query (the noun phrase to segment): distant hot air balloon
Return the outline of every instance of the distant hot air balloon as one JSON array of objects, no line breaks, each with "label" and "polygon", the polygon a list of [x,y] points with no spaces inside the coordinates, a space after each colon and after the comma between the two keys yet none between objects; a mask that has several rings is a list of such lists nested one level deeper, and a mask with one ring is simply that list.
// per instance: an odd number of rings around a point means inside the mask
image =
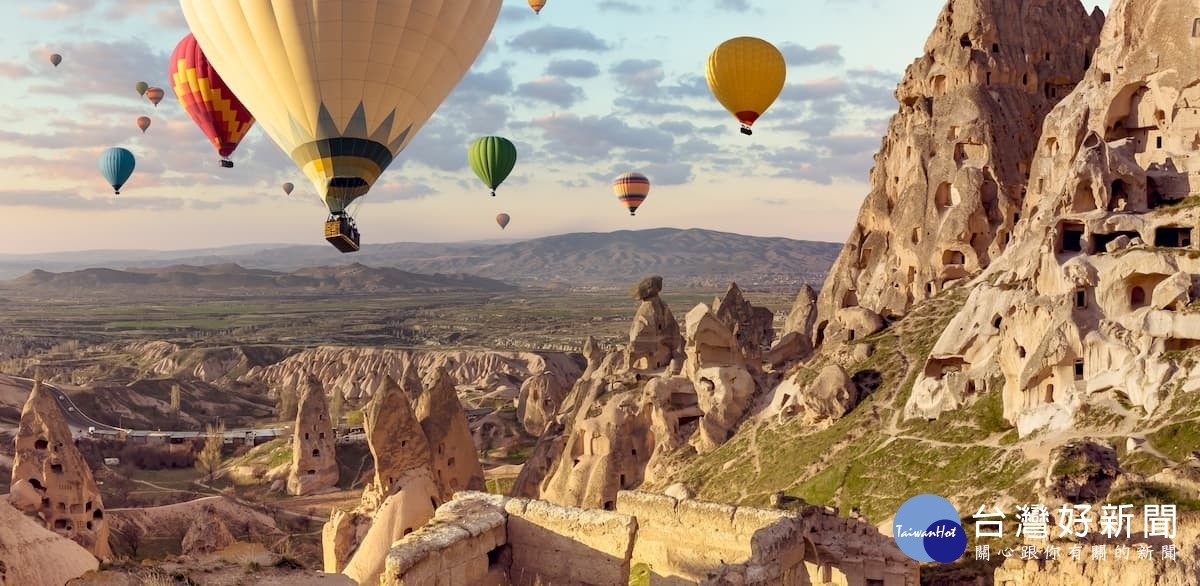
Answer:
[{"label": "distant hot air balloon", "polygon": [[476,139],[468,148],[468,161],[475,174],[492,190],[491,195],[495,196],[495,189],[504,181],[514,168],[517,157],[517,151],[512,142],[505,138],[496,136],[487,136]]},{"label": "distant hot air balloon", "polygon": [[120,189],[130,177],[135,167],[135,157],[129,150],[119,147],[110,147],[103,152],[99,159],[99,169],[107,181],[112,185],[115,194],[120,194]]},{"label": "distant hot air balloon", "polygon": [[748,135],[752,134],[751,126],[775,100],[782,90],[786,76],[786,64],[782,54],[776,47],[764,40],[753,37],[739,37],[722,42],[709,56],[706,71],[708,86],[719,102],[741,122],[741,133]]},{"label": "distant hot air balloon", "polygon": [[368,192],[396,156],[406,147],[473,64],[491,33],[503,0],[365,0],[315,3],[310,0],[285,0],[238,2],[231,0],[179,0],[186,20],[208,59],[276,143],[310,179],[331,212],[325,223],[326,240],[345,253],[359,249],[359,236],[346,207]]},{"label": "distant hot air balloon", "polygon": [[504,230],[509,223],[511,218],[508,213],[501,213],[496,216],[496,220],[499,226]]},{"label": "distant hot air balloon", "polygon": [[151,123],[151,119],[146,116],[139,116],[136,122],[138,127],[142,130],[143,134],[150,127]]},{"label": "distant hot air balloon", "polygon": [[57,67],[62,61],[62,55],[55,53],[51,55],[49,59],[53,66]]},{"label": "distant hot air balloon", "polygon": [[648,195],[650,187],[650,182],[644,175],[634,172],[628,172],[620,175],[613,182],[614,191],[619,200],[628,208],[632,217]]},{"label": "distant hot air balloon", "polygon": [[234,164],[228,159],[254,123],[254,118],[228,87],[206,57],[193,35],[189,33],[179,42],[170,59],[169,74],[175,93],[183,107],[211,142],[221,158],[220,163],[222,167],[232,168]]},{"label": "distant hot air balloon", "polygon": [[153,103],[156,108],[160,101],[161,102],[165,94],[163,89],[156,87],[149,87],[144,94],[146,98]]},{"label": "distant hot air balloon", "polygon": [[282,189],[286,195],[290,195],[293,191],[294,187],[293,183],[289,182],[282,183]]},{"label": "distant hot air balloon", "polygon": [[135,89],[139,94],[140,96],[144,96],[147,91],[150,87],[147,82],[141,81],[135,83]]},{"label": "distant hot air balloon", "polygon": [[530,7],[534,10],[535,14],[540,14],[540,10],[547,4],[547,0],[529,0]]}]

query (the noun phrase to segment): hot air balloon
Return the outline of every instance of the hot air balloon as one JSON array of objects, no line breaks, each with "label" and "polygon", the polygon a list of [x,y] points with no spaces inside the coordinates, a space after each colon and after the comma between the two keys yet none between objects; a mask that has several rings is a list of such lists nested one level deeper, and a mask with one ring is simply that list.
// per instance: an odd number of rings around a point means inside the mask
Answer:
[{"label": "hot air balloon", "polygon": [[620,175],[613,182],[614,191],[619,200],[629,209],[631,216],[635,215],[637,209],[647,197],[650,187],[650,182],[644,175],[634,172],[628,172]]},{"label": "hot air balloon", "polygon": [[786,75],[786,64],[781,53],[775,46],[761,39],[752,37],[738,37],[721,43],[709,56],[706,72],[708,86],[719,102],[740,121],[742,134],[752,135],[751,126],[775,100],[782,90]]},{"label": "hot air balloon", "polygon": [[540,10],[544,7],[548,0],[529,0],[530,7],[534,10],[535,14],[540,14]]},{"label": "hot air balloon", "polygon": [[294,187],[293,183],[289,182],[282,183],[282,189],[286,195],[290,195],[293,191]]},{"label": "hot air balloon", "polygon": [[148,83],[143,81],[135,82],[135,89],[139,94],[140,96],[144,96],[149,87]]},{"label": "hot air balloon", "polygon": [[146,98],[153,103],[156,108],[160,101],[161,102],[165,94],[163,89],[156,87],[149,87],[144,94]]},{"label": "hot air balloon", "polygon": [[137,126],[141,129],[144,134],[151,124],[151,119],[146,116],[139,116],[136,122]]},{"label": "hot air balloon", "polygon": [[120,195],[120,189],[129,178],[135,167],[135,157],[129,150],[119,147],[110,147],[103,152],[99,159],[99,169],[107,181],[112,185],[115,194]]},{"label": "hot air balloon", "polygon": [[517,151],[512,142],[505,138],[496,136],[487,136],[476,139],[468,148],[468,160],[473,172],[492,190],[490,195],[495,196],[495,189],[504,181],[514,168],[517,157]]},{"label": "hot air balloon", "polygon": [[505,213],[501,213],[496,216],[496,220],[499,226],[504,230],[511,220],[509,214]]},{"label": "hot air balloon", "polygon": [[475,61],[497,20],[503,0],[366,0],[315,4],[310,0],[237,1],[231,0],[180,0],[186,21],[209,60],[266,131],[310,179],[331,212],[325,223],[326,239],[344,253],[359,249],[359,236],[346,206],[367,193],[394,158],[405,148]]},{"label": "hot air balloon", "polygon": [[56,53],[51,55],[49,59],[53,66],[57,67],[62,61],[62,56]]},{"label": "hot air balloon", "polygon": [[234,163],[228,159],[254,123],[254,118],[223,81],[204,54],[193,35],[189,34],[179,42],[170,59],[169,74],[175,93],[180,103],[218,151],[221,167],[232,168]]}]

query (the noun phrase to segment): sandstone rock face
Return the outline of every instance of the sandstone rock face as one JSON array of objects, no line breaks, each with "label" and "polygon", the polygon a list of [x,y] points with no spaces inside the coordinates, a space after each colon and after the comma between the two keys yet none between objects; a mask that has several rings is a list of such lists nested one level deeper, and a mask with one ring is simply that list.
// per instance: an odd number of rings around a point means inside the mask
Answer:
[{"label": "sandstone rock face", "polygon": [[[1193,4],[1150,0],[1115,1],[1089,68],[1081,83],[1047,116],[1030,170],[1028,191],[1008,250],[971,283],[973,289],[964,307],[941,335],[905,409],[908,414],[932,417],[971,400],[972,393],[1002,391],[1005,417],[1023,436],[1038,430],[1066,430],[1086,405],[1104,401],[1126,401],[1154,415],[1174,385],[1187,391],[1200,387],[1200,368],[1172,356],[1200,344],[1200,316],[1188,309],[1200,270],[1200,258],[1195,258],[1200,210],[1185,203],[1200,195],[1200,157],[1195,156],[1200,122],[1194,110],[1200,99],[1200,57],[1192,46]],[[1000,389],[988,382],[1002,378]]]},{"label": "sandstone rock face", "polygon": [[182,552],[186,555],[194,555],[212,553],[223,549],[233,544],[235,540],[227,527],[211,506],[206,506],[194,519],[183,538],[182,544]]},{"label": "sandstone rock face", "polygon": [[99,563],[92,553],[75,542],[45,528],[41,524],[16,510],[4,499],[0,499],[0,584],[23,585],[62,584],[89,571],[98,569]]},{"label": "sandstone rock face", "polygon": [[413,491],[427,491],[434,488],[427,475],[413,471],[413,477],[400,479],[405,488],[387,498],[377,512],[367,532],[343,572],[360,584],[377,584],[385,567],[388,551],[394,542],[422,526],[434,516],[435,507],[430,499],[416,499]]},{"label": "sandstone rock face", "polygon": [[339,473],[335,455],[334,435],[325,394],[315,379],[310,378],[300,393],[293,442],[293,465],[287,481],[287,493],[298,496],[310,494],[335,486],[338,480]]},{"label": "sandstone rock face", "polygon": [[454,492],[461,490],[484,490],[484,477],[466,417],[449,374],[443,369],[438,368],[423,380],[425,389],[417,404],[416,415],[426,436],[431,454],[432,470],[438,486],[442,501],[449,500]]},{"label": "sandstone rock face", "polygon": [[766,361],[773,366],[778,367],[788,363],[806,359],[811,355],[813,348],[813,328],[816,317],[817,295],[809,285],[805,284],[801,289],[791,309],[778,341],[765,356]]},{"label": "sandstone rock face", "polygon": [[754,363],[759,362],[763,351],[769,349],[775,339],[774,314],[767,308],[754,306],[746,300],[740,288],[731,282],[724,295],[712,304],[712,313],[731,330],[744,357]]},{"label": "sandstone rock face", "polygon": [[636,369],[651,370],[666,367],[681,354],[682,342],[677,321],[667,305],[658,295],[662,288],[662,277],[652,277],[644,280],[635,287],[633,293],[634,297],[642,300],[634,319],[630,332],[629,352],[631,365]]},{"label": "sandstone rock face", "polygon": [[871,189],[843,251],[835,263],[819,296],[814,336],[817,344],[865,335],[839,318],[847,309],[862,308],[878,319],[904,315],[914,303],[937,295],[947,283],[979,272],[1005,250],[1022,213],[1022,204],[1043,117],[1083,77],[1097,43],[1102,16],[1090,18],[1076,0],[950,0],[925,46],[926,54],[911,65],[895,93],[901,108],[890,124],[870,177]]},{"label": "sandstone rock face", "polygon": [[98,487],[85,460],[76,447],[69,427],[51,390],[37,380],[23,409],[15,441],[15,454],[12,467],[12,488],[17,497],[13,503],[48,529],[79,544],[100,559],[110,558],[108,521]]},{"label": "sandstone rock face", "polygon": [[1048,472],[1044,485],[1044,491],[1050,500],[1074,503],[1104,502],[1114,482],[1121,473],[1115,448],[1108,442],[1085,438],[1067,444],[1054,450],[1051,454]]},{"label": "sandstone rock face", "polygon": [[455,385],[473,386],[485,390],[495,390],[504,385],[519,384],[531,375],[551,371],[561,377],[568,387],[581,373],[580,367],[569,354],[549,352],[492,352],[461,350],[433,351],[417,351],[375,348],[323,346],[295,354],[270,366],[250,368],[238,381],[265,385],[270,388],[283,388],[300,384],[309,375],[315,376],[328,394],[338,392],[348,399],[367,401],[389,375],[394,381],[402,378],[404,370],[411,365],[417,368],[418,375],[424,377],[440,366],[450,373]]},{"label": "sandstone rock face", "polygon": [[[364,491],[363,500],[368,510],[375,510],[389,496],[397,492],[399,479],[404,475],[414,470],[430,471],[431,451],[425,434],[409,402],[409,396],[419,396],[422,386],[413,368],[405,370],[404,388],[389,378],[364,410],[364,426],[367,432],[368,445],[375,463],[374,482]],[[438,496],[437,492],[426,496]]]},{"label": "sandstone rock face", "polygon": [[811,422],[840,419],[854,407],[860,399],[858,387],[841,366],[832,364],[822,369],[801,400],[805,420]]},{"label": "sandstone rock face", "polygon": [[525,380],[521,387],[517,408],[517,416],[528,433],[535,436],[539,436],[545,428],[548,422],[553,418],[569,389],[562,386],[560,379],[549,372],[533,376]]}]

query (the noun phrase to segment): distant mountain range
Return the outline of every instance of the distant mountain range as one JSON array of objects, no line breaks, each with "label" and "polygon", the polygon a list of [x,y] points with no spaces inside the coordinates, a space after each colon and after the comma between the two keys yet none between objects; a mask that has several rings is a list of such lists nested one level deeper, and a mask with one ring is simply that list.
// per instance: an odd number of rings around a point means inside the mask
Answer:
[{"label": "distant mountain range", "polygon": [[376,268],[358,264],[330,267],[306,268],[287,273],[261,269],[249,269],[236,264],[203,266],[176,265],[165,267],[118,270],[103,268],[91,268],[59,273],[54,273],[36,269],[18,278],[0,283],[0,292],[16,291],[70,296],[103,293],[115,294],[175,293],[184,296],[211,294],[304,294],[395,292],[459,292],[463,291],[500,292],[516,290],[515,286],[492,279],[467,275],[423,275],[388,267]]},{"label": "distant mountain range", "polygon": [[[205,265],[238,265],[237,281],[290,283],[316,276],[289,272],[305,268],[360,264],[426,274],[469,274],[519,285],[551,284],[581,287],[625,287],[646,275],[661,274],[670,286],[722,286],[733,280],[744,286],[764,288],[793,288],[806,281],[818,287],[842,246],[834,243],[750,236],[696,229],[662,228],[604,233],[574,233],[513,242],[414,243],[370,244],[357,253],[342,255],[329,246],[269,244],[177,251],[108,250],[26,255],[0,255],[0,278],[13,278],[39,268],[42,272],[23,277],[25,283],[62,279],[82,287],[90,279],[113,280],[134,284],[140,279],[165,279],[169,282],[220,282],[232,268]],[[43,271],[77,271],[84,268],[167,267],[173,265],[190,265],[171,274],[125,271],[68,273],[50,277]],[[266,269],[290,273],[259,273],[251,269]]]}]

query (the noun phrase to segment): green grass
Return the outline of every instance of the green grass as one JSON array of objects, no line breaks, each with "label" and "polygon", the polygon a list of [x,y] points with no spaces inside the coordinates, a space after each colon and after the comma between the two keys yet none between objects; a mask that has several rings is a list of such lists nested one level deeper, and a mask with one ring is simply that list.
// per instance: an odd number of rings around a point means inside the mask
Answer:
[{"label": "green grass", "polygon": [[633,565],[630,569],[629,582],[629,586],[650,586],[652,575],[650,568],[644,563],[640,563]]},{"label": "green grass", "polygon": [[1183,461],[1195,450],[1200,450],[1200,422],[1193,420],[1170,425],[1147,436],[1147,440],[1159,451],[1176,461]]},{"label": "green grass", "polygon": [[515,483],[516,479],[515,477],[506,477],[504,478],[490,478],[485,481],[486,492],[501,495],[509,495]]},{"label": "green grass", "polygon": [[1110,494],[1106,500],[1111,503],[1132,504],[1138,509],[1147,504],[1155,505],[1160,504],[1175,504],[1179,512],[1188,511],[1200,511],[1200,501],[1182,494],[1174,488],[1162,484],[1150,482],[1141,482],[1128,484]]}]

